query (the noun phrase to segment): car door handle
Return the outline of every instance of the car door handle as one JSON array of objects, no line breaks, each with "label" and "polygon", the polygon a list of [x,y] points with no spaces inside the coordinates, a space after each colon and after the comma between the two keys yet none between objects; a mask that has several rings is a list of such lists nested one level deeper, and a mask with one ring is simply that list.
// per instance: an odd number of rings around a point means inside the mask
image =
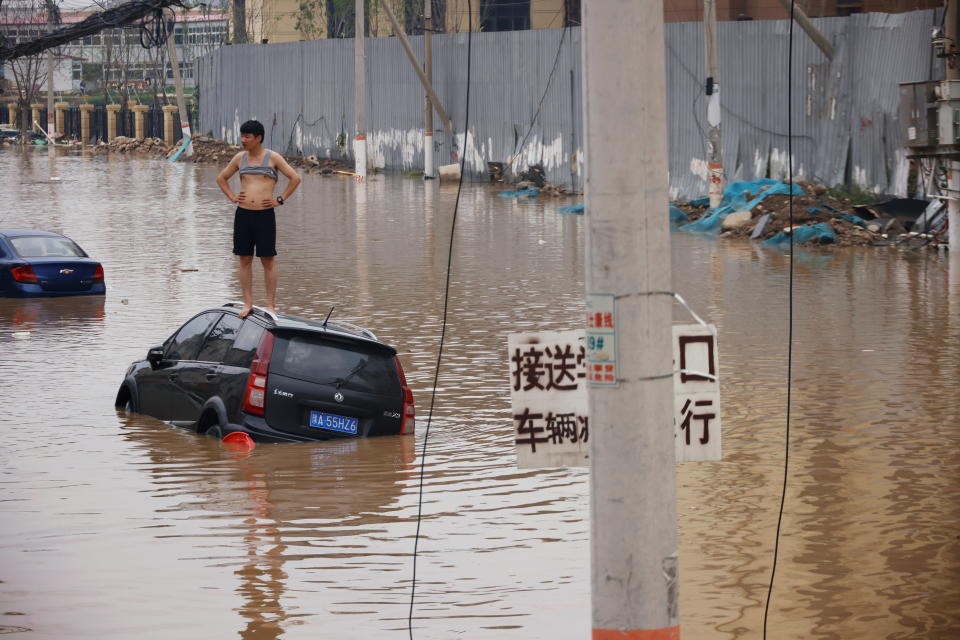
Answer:
[{"label": "car door handle", "polygon": [[205,378],[208,380],[214,380],[218,378],[220,373],[216,372],[205,373]]},{"label": "car door handle", "polygon": [[176,381],[178,379],[179,375],[178,373],[172,373],[168,375],[168,379],[172,381]]}]

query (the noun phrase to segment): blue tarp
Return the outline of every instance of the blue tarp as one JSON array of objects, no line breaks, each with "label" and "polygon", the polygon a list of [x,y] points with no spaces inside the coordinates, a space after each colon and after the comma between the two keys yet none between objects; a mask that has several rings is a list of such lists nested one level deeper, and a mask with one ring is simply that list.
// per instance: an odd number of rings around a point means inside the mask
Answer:
[{"label": "blue tarp", "polygon": [[507,198],[534,197],[538,196],[538,189],[534,186],[529,186],[524,189],[513,191],[503,191],[498,194],[499,196]]},{"label": "blue tarp", "polygon": [[818,224],[803,226],[794,228],[792,233],[781,232],[768,239],[763,242],[764,245],[778,247],[786,245],[790,243],[791,234],[795,244],[804,244],[808,243],[825,244],[830,244],[836,242],[836,235],[833,229],[827,223],[818,223]]},{"label": "blue tarp", "polygon": [[689,218],[685,212],[670,204],[669,211],[670,223],[671,227],[687,224],[689,222]]},{"label": "blue tarp", "polygon": [[584,204],[579,204],[575,205],[562,207],[558,211],[562,214],[573,214],[582,215],[584,212]]},{"label": "blue tarp", "polygon": [[[681,226],[678,230],[690,232],[713,233],[719,232],[723,219],[728,215],[736,211],[751,210],[765,198],[770,195],[779,194],[790,194],[791,190],[790,185],[781,181],[765,178],[752,181],[743,181],[730,183],[725,189],[720,206],[709,210],[699,219],[691,223]],[[804,195],[802,188],[795,184],[792,189],[793,195]]]}]

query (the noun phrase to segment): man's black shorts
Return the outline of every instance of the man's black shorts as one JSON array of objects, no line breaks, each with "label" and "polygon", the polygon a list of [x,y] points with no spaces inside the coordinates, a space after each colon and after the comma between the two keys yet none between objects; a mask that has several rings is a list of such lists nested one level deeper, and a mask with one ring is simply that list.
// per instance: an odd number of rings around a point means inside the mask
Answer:
[{"label": "man's black shorts", "polygon": [[262,210],[250,210],[238,207],[235,213],[234,226],[234,240],[233,253],[240,256],[253,256],[256,249],[256,257],[269,257],[276,256],[276,229],[275,212],[273,208]]}]

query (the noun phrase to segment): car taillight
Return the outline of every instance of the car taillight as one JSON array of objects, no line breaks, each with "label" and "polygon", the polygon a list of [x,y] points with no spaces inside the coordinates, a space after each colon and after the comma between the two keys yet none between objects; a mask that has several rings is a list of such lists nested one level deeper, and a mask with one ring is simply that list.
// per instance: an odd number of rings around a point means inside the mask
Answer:
[{"label": "car taillight", "polygon": [[105,277],[104,270],[101,264],[96,264],[92,278],[94,282],[103,282]]},{"label": "car taillight", "polygon": [[31,265],[24,265],[22,266],[14,267],[11,271],[13,279],[18,282],[32,284],[38,284],[39,281],[37,276]]},{"label": "car taillight", "polygon": [[244,394],[243,411],[252,414],[263,416],[264,412],[268,372],[270,359],[274,345],[274,335],[269,331],[265,331],[250,367],[250,373],[246,389]]},{"label": "car taillight", "polygon": [[415,434],[415,408],[413,394],[407,383],[405,376],[399,357],[395,357],[395,362],[398,374],[400,379],[403,396],[403,403],[400,434]]}]

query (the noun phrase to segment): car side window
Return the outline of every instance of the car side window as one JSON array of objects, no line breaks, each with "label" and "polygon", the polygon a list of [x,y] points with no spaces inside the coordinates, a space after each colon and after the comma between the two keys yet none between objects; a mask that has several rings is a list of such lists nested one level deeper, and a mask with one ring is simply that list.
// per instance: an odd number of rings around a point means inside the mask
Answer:
[{"label": "car side window", "polygon": [[220,313],[204,313],[188,321],[167,344],[164,356],[164,360],[194,360],[207,333],[212,324],[219,318]]},{"label": "car side window", "polygon": [[254,357],[262,336],[265,329],[251,320],[246,320],[237,335],[232,347],[225,356],[224,361],[224,365],[243,367],[249,367]]},{"label": "car side window", "polygon": [[240,318],[230,314],[224,314],[216,325],[209,333],[196,359],[202,362],[212,362],[221,363],[234,342],[243,322]]}]

